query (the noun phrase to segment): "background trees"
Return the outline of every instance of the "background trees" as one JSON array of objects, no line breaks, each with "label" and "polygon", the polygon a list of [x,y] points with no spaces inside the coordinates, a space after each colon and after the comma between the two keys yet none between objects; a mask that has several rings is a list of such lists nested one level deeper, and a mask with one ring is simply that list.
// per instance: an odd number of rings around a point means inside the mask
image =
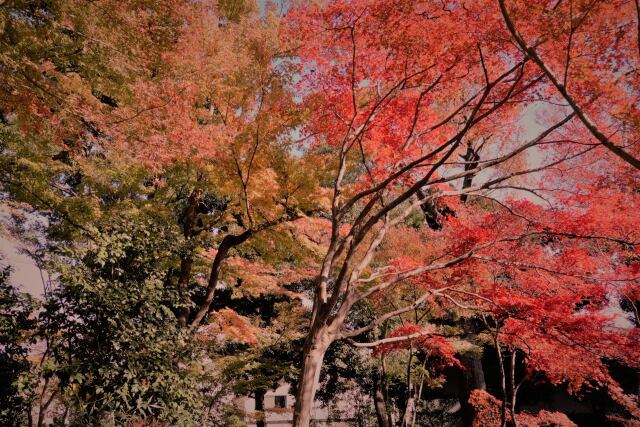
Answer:
[{"label": "background trees", "polygon": [[[199,335],[221,335],[235,341],[231,320],[255,332],[262,326],[253,311],[240,316],[227,306],[219,306],[207,332],[184,327],[210,320],[216,287],[233,288],[233,299],[279,293],[287,299],[295,296],[280,286],[287,281],[277,277],[275,267],[293,283],[306,275],[294,270],[313,262],[315,255],[299,240],[294,226],[272,231],[275,226],[304,216],[303,210],[315,209],[313,176],[304,174],[303,161],[289,152],[285,133],[297,125],[299,113],[287,107],[285,63],[276,70],[273,58],[278,52],[276,11],[265,14],[252,2],[196,3],[183,2],[114,4],[99,1],[86,9],[72,2],[58,4],[14,2],[2,6],[6,25],[3,76],[3,186],[18,214],[30,216],[25,201],[45,217],[44,229],[33,232],[33,252],[52,274],[55,291],[47,295],[41,320],[47,370],[40,378],[38,393],[54,405],[39,408],[56,412],[55,402],[64,404],[59,414],[63,422],[123,423],[139,420],[186,424],[202,421],[211,407],[201,370],[192,363],[205,360],[203,348],[216,353],[219,339],[206,346]],[[250,246],[238,247],[262,231],[272,232]]]}]

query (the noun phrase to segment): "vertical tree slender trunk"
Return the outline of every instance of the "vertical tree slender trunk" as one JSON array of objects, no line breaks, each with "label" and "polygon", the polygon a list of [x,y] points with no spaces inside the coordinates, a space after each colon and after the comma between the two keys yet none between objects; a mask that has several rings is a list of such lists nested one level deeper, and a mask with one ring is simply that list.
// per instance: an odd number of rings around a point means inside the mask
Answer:
[{"label": "vertical tree slender trunk", "polygon": [[47,388],[49,384],[49,376],[45,380],[42,391],[40,396],[40,400],[38,416],[37,425],[38,427],[42,427],[44,425],[45,415],[56,394],[56,390],[54,389],[51,394],[49,398],[45,400],[44,398],[46,394]]},{"label": "vertical tree slender trunk", "polygon": [[514,347],[511,354],[511,366],[510,379],[511,397],[511,401],[510,410],[512,419],[512,423],[514,427],[518,426],[516,418],[516,400],[518,388],[515,381],[515,368],[517,351]]},{"label": "vertical tree slender trunk", "polygon": [[386,408],[387,404],[384,391],[384,380],[383,373],[379,367],[374,374],[374,402],[376,414],[377,419],[379,427],[391,427],[388,416]]},{"label": "vertical tree slender trunk", "polygon": [[640,407],[640,372],[639,372],[636,377],[637,385],[637,394],[636,392],[637,397],[638,407]]},{"label": "vertical tree slender trunk", "polygon": [[420,379],[419,386],[415,399],[415,405],[412,418],[411,427],[415,427],[416,417],[417,419],[418,406],[422,398],[422,395],[425,377],[425,371],[427,358],[426,355],[422,365],[422,371],[420,375]]},{"label": "vertical tree slender trunk", "polygon": [[[188,287],[193,264],[193,248],[189,247],[188,252],[181,256],[180,270],[178,280],[178,287],[182,301],[184,306],[179,309],[178,318],[180,325],[186,326],[187,324],[190,311],[188,306],[189,300]],[[201,189],[195,188],[189,197],[188,204],[184,213],[183,234],[186,240],[190,241],[194,235],[195,224],[197,209],[202,193]]]},{"label": "vertical tree slender trunk", "polygon": [[262,389],[255,390],[255,401],[256,423],[256,427],[265,427],[266,425],[265,420],[264,403],[266,390]]},{"label": "vertical tree slender trunk", "polygon": [[411,364],[412,366],[414,352],[413,351],[413,345],[410,346],[409,352],[409,356],[407,364],[406,377],[406,387],[407,399],[402,416],[401,427],[404,427],[408,425],[410,416],[414,402],[413,395],[413,391],[411,373]]},{"label": "vertical tree slender trunk", "polygon": [[308,427],[311,420],[311,414],[315,398],[315,394],[319,380],[320,372],[326,351],[333,340],[326,327],[322,327],[323,321],[316,319],[309,334],[303,350],[303,362],[299,378],[294,409],[293,427]]},{"label": "vertical tree slender trunk", "polygon": [[386,372],[386,358],[383,354],[381,357],[381,363],[382,375],[383,385],[382,383],[383,388],[384,400],[386,405],[388,425],[391,427],[395,425],[394,419],[395,421],[395,411],[394,407],[390,403],[388,389],[387,377]]},{"label": "vertical tree slender trunk", "polygon": [[501,425],[502,427],[506,426],[506,405],[507,401],[506,380],[506,376],[503,357],[502,352],[500,347],[500,343],[497,337],[494,338],[494,343],[496,347],[497,355],[500,371],[500,379],[501,391],[502,395],[501,412]]}]

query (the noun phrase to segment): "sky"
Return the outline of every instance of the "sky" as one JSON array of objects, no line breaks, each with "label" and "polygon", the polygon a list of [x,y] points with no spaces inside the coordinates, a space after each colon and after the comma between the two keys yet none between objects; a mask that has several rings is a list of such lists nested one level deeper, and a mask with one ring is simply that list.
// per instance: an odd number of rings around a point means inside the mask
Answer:
[{"label": "sky", "polygon": [[[0,267],[11,266],[12,272],[10,277],[11,283],[19,287],[23,292],[27,292],[37,297],[43,294],[44,290],[43,277],[39,268],[34,261],[25,251],[27,248],[26,244],[7,231],[11,222],[9,211],[5,200],[0,200]],[[46,276],[46,272],[42,272]]]},{"label": "sky", "polygon": [[11,282],[19,287],[23,292],[27,292],[35,296],[41,296],[44,288],[40,272],[33,259],[26,254],[20,251],[21,246],[19,242],[2,236],[0,239],[0,265],[5,266],[9,265],[12,269]]}]

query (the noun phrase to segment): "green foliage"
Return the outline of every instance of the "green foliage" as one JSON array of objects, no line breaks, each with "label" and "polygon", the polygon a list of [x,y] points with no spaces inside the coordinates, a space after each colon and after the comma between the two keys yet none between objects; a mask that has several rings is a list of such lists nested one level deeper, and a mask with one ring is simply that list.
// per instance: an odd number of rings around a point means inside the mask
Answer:
[{"label": "green foliage", "polygon": [[55,371],[65,395],[75,410],[76,423],[81,424],[111,423],[119,425],[139,419],[182,425],[196,424],[204,404],[199,384],[202,379],[200,362],[203,358],[188,329],[180,327],[172,309],[178,298],[177,289],[166,282],[167,270],[180,246],[180,236],[177,231],[143,216],[115,220],[94,240],[68,248],[59,248],[60,254],[50,268],[59,274],[60,288],[47,302],[42,318],[46,333],[55,339],[52,349],[56,366]]},{"label": "green foliage", "polygon": [[220,424],[224,427],[246,427],[246,423],[243,420],[243,415],[240,410],[236,407],[232,405],[229,405],[224,408],[224,411],[221,422]]},{"label": "green foliage", "polygon": [[32,333],[35,326],[35,322],[32,316],[37,304],[29,295],[20,293],[9,281],[10,273],[10,267],[5,267],[0,272],[0,424],[4,426],[17,426],[25,424],[27,411],[30,409],[29,404],[23,393],[22,386],[27,378],[30,368],[30,364],[27,358],[29,347],[33,342]]},{"label": "green foliage", "polygon": [[233,22],[238,22],[243,16],[252,11],[255,10],[256,6],[255,2],[251,0],[218,0],[218,8],[220,15]]},{"label": "green foliage", "polygon": [[[85,2],[72,0],[41,1],[25,0],[11,0],[3,3],[0,9],[0,63],[7,72],[2,77],[7,77],[8,89],[17,88],[22,91],[26,86],[43,101],[56,106],[56,110],[62,107],[64,93],[57,92],[62,88],[69,88],[66,84],[60,85],[60,76],[78,76],[90,85],[89,89],[95,98],[106,105],[115,106],[129,94],[127,82],[136,71],[157,66],[160,49],[169,46],[176,36],[178,23],[171,13],[170,6],[161,2],[138,0]],[[137,26],[154,23],[142,33]],[[139,14],[135,19],[131,19],[134,14]]]},{"label": "green foliage", "polygon": [[292,383],[299,372],[299,363],[302,345],[302,341],[287,341],[283,340],[249,351],[245,351],[233,358],[225,367],[223,374],[232,382],[234,392],[240,395],[248,395],[258,390],[275,389],[280,381],[284,379]]}]

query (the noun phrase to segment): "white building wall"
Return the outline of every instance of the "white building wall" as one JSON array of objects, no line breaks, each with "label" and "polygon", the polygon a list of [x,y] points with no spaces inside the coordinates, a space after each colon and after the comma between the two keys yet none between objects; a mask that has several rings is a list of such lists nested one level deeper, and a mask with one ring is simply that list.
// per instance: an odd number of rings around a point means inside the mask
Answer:
[{"label": "white building wall", "polygon": [[[287,427],[291,426],[293,418],[293,408],[295,401],[295,397],[289,393],[290,389],[289,385],[283,382],[279,387],[274,390],[270,390],[265,393],[264,403],[265,425],[268,427]],[[322,426],[343,427],[351,425],[345,422],[332,421],[331,412],[328,408],[323,407],[320,402],[316,402],[312,411],[312,425],[318,427]],[[256,427],[255,398],[243,396],[235,400],[237,406],[243,411],[245,420],[248,427]],[[276,407],[276,396],[282,396],[286,397],[286,408],[281,408]],[[351,400],[338,400],[334,406],[350,406],[354,402]]]}]

